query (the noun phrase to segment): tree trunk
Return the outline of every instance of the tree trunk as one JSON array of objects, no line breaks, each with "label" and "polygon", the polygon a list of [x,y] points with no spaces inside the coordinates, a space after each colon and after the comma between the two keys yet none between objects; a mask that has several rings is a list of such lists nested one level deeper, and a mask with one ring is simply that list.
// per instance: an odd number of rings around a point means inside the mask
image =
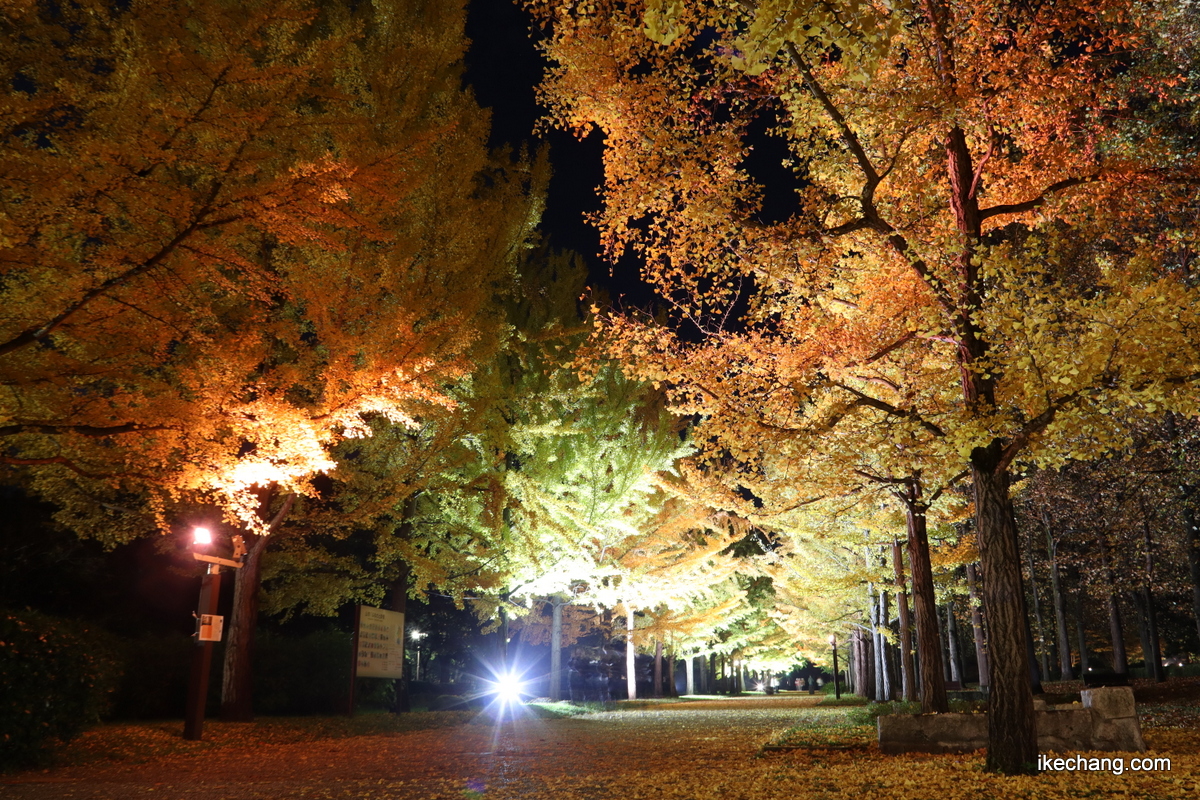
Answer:
[{"label": "tree trunk", "polygon": [[949,710],[944,681],[935,590],[930,559],[925,514],[926,508],[921,501],[919,485],[914,482],[910,487],[906,511],[909,561],[913,580],[913,593],[920,675],[920,689],[922,713],[945,713]]},{"label": "tree trunk", "polygon": [[1086,590],[1082,576],[1079,575],[1077,597],[1077,613],[1075,617],[1078,648],[1080,656],[1080,678],[1085,677],[1090,668],[1086,626],[1085,610],[1087,601]]},{"label": "tree trunk", "polygon": [[665,689],[665,696],[670,697],[678,697],[675,678],[676,670],[676,658],[674,649],[670,649],[666,655],[666,673],[667,681]]},{"label": "tree trunk", "polygon": [[[249,540],[242,568],[235,570],[234,593],[229,633],[224,652],[220,716],[224,721],[251,721],[253,717],[252,689],[253,685],[253,653],[258,614],[262,559],[269,538],[290,511],[295,501],[295,495],[289,494],[268,525],[265,534],[258,536],[246,532],[245,537]],[[271,501],[270,491],[264,501],[264,507]]]},{"label": "tree trunk", "polygon": [[553,703],[562,700],[562,668],[561,664],[562,648],[562,624],[564,600],[556,596],[550,598],[552,613],[550,665],[550,676],[549,697]]},{"label": "tree trunk", "polygon": [[635,624],[634,612],[630,604],[626,601],[625,605],[626,617],[626,665],[627,687],[627,699],[632,700],[636,699],[636,648],[634,636]]},{"label": "tree trunk", "polygon": [[1195,513],[1191,507],[1185,507],[1183,522],[1185,528],[1191,578],[1192,582],[1192,597],[1193,609],[1197,630],[1197,642],[1200,647],[1200,533],[1197,529],[1197,519]]},{"label": "tree trunk", "polygon": [[961,687],[963,683],[963,678],[958,639],[958,629],[953,598],[949,599],[946,604],[947,624],[947,638],[951,680],[957,683]]},{"label": "tree trunk", "polygon": [[1000,454],[999,442],[988,448],[977,448],[972,454],[972,475],[982,575],[983,610],[987,613],[989,670],[988,716],[989,742],[986,765],[989,770],[1010,774],[1035,772],[1038,749],[1031,680],[1027,656],[1027,616],[1021,572],[1021,562],[1006,470],[999,468]]},{"label": "tree trunk", "polygon": [[690,696],[696,694],[695,673],[694,666],[695,656],[688,656],[685,660],[685,693]]},{"label": "tree trunk", "polygon": [[888,596],[886,591],[881,591],[879,601],[878,638],[878,647],[879,655],[878,668],[882,674],[882,696],[887,700],[895,699],[895,683],[892,668],[891,647],[886,636],[889,619]]},{"label": "tree trunk", "polygon": [[654,688],[652,692],[652,697],[658,698],[662,698],[664,694],[663,689],[663,648],[661,640],[655,640],[653,675]]},{"label": "tree trunk", "polygon": [[1109,613],[1110,631],[1112,646],[1112,667],[1115,673],[1128,674],[1128,663],[1124,639],[1124,635],[1115,583],[1115,577],[1113,571],[1106,541],[1103,536],[1099,540],[1099,546],[1106,578],[1108,595],[1107,604]]},{"label": "tree trunk", "polygon": [[968,564],[966,568],[971,602],[972,627],[977,665],[979,685],[981,689],[988,687],[988,673],[989,669],[983,620],[977,585],[976,569],[974,564]]},{"label": "tree trunk", "polygon": [[1153,543],[1147,512],[1143,508],[1143,516],[1142,520],[1145,550],[1145,580],[1142,591],[1145,610],[1147,632],[1150,648],[1145,657],[1147,668],[1147,677],[1151,677],[1157,682],[1165,682],[1165,675],[1163,670],[1155,601],[1152,587],[1154,578]]},{"label": "tree trunk", "polygon": [[1030,532],[1028,543],[1028,564],[1030,572],[1029,588],[1036,626],[1036,636],[1034,640],[1040,669],[1040,674],[1045,680],[1049,680],[1049,663],[1044,623],[1039,599],[1038,582],[1036,577],[1033,541]]},{"label": "tree trunk", "polygon": [[900,660],[903,699],[909,703],[917,700],[917,691],[912,650],[911,622],[908,604],[906,579],[904,570],[902,549],[898,539],[893,539],[892,549],[894,577],[896,587],[899,622]]},{"label": "tree trunk", "polygon": [[1060,575],[1057,560],[1057,545],[1052,535],[1048,514],[1043,510],[1043,521],[1045,525],[1047,552],[1050,569],[1050,580],[1055,617],[1060,675],[1060,680],[1067,681],[1073,678],[1073,666],[1070,647],[1065,602],[1061,588]]},{"label": "tree trunk", "polygon": [[[406,629],[402,632],[404,647],[407,647],[408,639],[407,633],[408,621],[406,612],[410,566],[405,562],[401,560],[397,577],[393,583],[391,595],[391,604],[392,610],[404,615],[404,625]],[[407,713],[411,711],[411,705],[408,687],[408,682],[401,670],[402,677],[393,681],[394,690],[393,713]]]}]

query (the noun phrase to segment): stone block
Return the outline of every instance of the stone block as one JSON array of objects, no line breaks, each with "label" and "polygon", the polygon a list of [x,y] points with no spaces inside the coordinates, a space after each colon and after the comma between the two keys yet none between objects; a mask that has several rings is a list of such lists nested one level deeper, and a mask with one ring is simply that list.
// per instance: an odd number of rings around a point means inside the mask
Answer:
[{"label": "stone block", "polygon": [[1083,706],[1092,709],[1099,718],[1108,719],[1131,717],[1136,717],[1136,709],[1132,689],[1126,685],[1122,687],[1101,687],[1083,690],[1081,694]]},{"label": "stone block", "polygon": [[1037,711],[1036,718],[1039,752],[1060,752],[1087,749],[1092,737],[1093,713],[1089,710],[1081,707],[1075,709],[1047,711]]},{"label": "stone block", "polygon": [[1139,721],[1136,716],[1110,719],[1093,718],[1090,746],[1083,749],[1124,752],[1146,752],[1147,749],[1141,734]]}]

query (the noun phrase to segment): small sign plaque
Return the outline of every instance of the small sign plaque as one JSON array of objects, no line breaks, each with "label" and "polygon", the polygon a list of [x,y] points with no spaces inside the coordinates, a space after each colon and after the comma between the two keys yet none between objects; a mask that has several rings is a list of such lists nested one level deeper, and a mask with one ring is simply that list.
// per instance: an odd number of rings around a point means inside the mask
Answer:
[{"label": "small sign plaque", "polygon": [[223,616],[219,615],[201,614],[198,620],[198,627],[197,640],[203,642],[218,642],[222,640],[223,626]]},{"label": "small sign plaque", "polygon": [[356,662],[356,673],[358,677],[368,677],[398,679],[403,677],[404,657],[404,613],[364,606],[359,606]]}]

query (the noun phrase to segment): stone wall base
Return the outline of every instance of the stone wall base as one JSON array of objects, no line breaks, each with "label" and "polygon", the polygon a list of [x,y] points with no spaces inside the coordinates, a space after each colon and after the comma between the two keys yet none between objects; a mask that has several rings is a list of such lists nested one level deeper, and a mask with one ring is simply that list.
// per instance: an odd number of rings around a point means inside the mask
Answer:
[{"label": "stone wall base", "polygon": [[[1146,752],[1146,747],[1142,737],[1131,687],[1102,687],[1082,691],[1082,705],[1044,707],[1035,711],[1039,752],[1090,751]],[[987,714],[964,714],[949,713],[922,715],[888,715],[877,718],[880,750],[887,754],[914,752],[943,753],[973,752],[987,747]]]}]

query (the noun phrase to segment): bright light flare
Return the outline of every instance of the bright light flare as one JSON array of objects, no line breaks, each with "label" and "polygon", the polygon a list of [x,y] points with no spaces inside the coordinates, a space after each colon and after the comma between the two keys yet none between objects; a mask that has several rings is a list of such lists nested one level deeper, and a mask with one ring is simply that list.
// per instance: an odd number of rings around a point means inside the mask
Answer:
[{"label": "bright light flare", "polygon": [[211,530],[205,527],[196,526],[193,530],[193,546],[207,546],[212,544],[213,540],[213,536]]},{"label": "bright light flare", "polygon": [[522,695],[526,693],[525,684],[519,677],[511,673],[505,673],[492,682],[497,701],[504,705],[512,705],[520,703]]}]

